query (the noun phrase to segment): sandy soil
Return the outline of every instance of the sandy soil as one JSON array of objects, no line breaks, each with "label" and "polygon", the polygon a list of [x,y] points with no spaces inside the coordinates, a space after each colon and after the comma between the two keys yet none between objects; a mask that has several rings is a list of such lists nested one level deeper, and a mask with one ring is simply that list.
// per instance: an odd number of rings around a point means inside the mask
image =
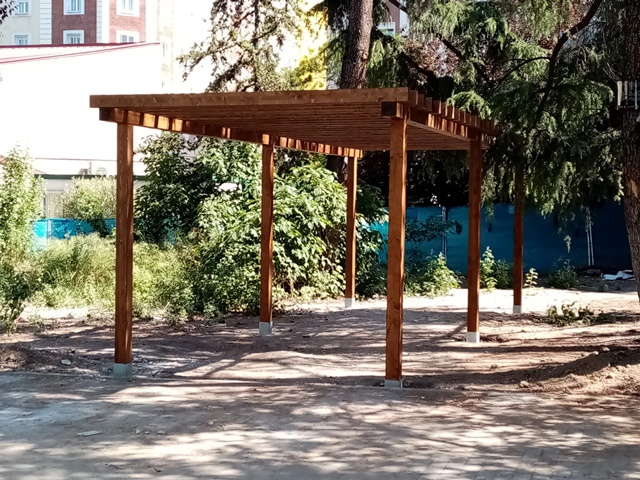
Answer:
[{"label": "sandy soil", "polygon": [[[404,366],[405,386],[439,390],[506,391],[522,390],[561,393],[640,395],[640,305],[631,285],[626,284],[620,291],[607,293],[537,289],[527,291],[525,298],[526,315],[511,316],[511,294],[505,290],[482,294],[481,344],[476,346],[464,343],[466,291],[459,290],[448,296],[435,299],[409,298],[405,301]],[[272,384],[284,383],[380,386],[384,371],[385,306],[383,299],[360,303],[353,310],[344,310],[339,302],[324,302],[298,306],[287,314],[275,318],[275,334],[270,337],[258,337],[256,318],[232,317],[222,323],[193,321],[171,327],[159,319],[136,320],[134,334],[135,374],[142,377],[177,379],[218,379],[262,381]],[[0,371],[46,372],[90,376],[108,375],[111,369],[113,333],[111,316],[87,318],[84,311],[40,311],[39,315],[44,319],[44,331],[37,332],[24,321],[16,335],[0,337]],[[605,324],[558,327],[541,321],[550,305],[572,304],[611,314]]]}]

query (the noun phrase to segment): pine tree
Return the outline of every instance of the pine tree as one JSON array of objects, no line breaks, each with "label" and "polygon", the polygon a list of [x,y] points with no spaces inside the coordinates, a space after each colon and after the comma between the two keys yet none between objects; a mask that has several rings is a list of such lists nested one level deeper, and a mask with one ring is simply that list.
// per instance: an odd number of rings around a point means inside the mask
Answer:
[{"label": "pine tree", "polygon": [[269,0],[214,0],[210,16],[211,27],[208,38],[192,47],[191,51],[179,58],[185,69],[185,79],[197,67],[206,64],[211,66],[212,73],[208,91],[242,91],[279,90],[290,87],[287,76],[282,73],[279,68],[280,56],[283,46],[287,40],[296,36],[305,25],[305,15],[302,10],[300,0],[283,0],[276,2]]},{"label": "pine tree", "polygon": [[16,7],[14,0],[0,0],[0,25],[12,14]]}]

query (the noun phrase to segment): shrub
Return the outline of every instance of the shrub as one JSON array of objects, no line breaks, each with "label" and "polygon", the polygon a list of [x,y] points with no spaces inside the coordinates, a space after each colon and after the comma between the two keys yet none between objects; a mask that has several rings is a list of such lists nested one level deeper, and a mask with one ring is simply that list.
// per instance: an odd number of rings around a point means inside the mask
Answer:
[{"label": "shrub", "polygon": [[64,217],[85,221],[101,236],[105,237],[112,234],[105,221],[116,217],[116,177],[99,177],[90,179],[74,178],[72,187],[61,197]]},{"label": "shrub", "polygon": [[41,209],[42,189],[41,182],[32,175],[30,160],[26,152],[14,149],[9,152],[1,166],[2,188],[0,188],[0,259],[15,267],[17,263],[26,260],[31,248],[33,235],[32,224],[39,217]]},{"label": "shrub", "polygon": [[578,276],[573,266],[572,267],[567,260],[562,267],[552,272],[549,277],[547,282],[550,287],[560,289],[567,289],[576,288],[578,281]]},{"label": "shrub", "polygon": [[553,306],[548,309],[545,321],[554,325],[563,326],[580,323],[590,324],[597,320],[596,314],[588,307],[576,307],[574,301],[573,303],[561,305],[560,310],[555,306]]},{"label": "shrub", "polygon": [[39,215],[42,195],[41,183],[31,174],[31,165],[27,153],[13,149],[4,160],[2,167],[2,187],[0,191],[0,329],[10,332],[15,331],[18,319],[37,282],[36,275],[37,271],[30,269],[28,258],[31,251],[33,234],[32,225]]},{"label": "shrub", "polygon": [[524,287],[532,289],[536,287],[538,278],[538,273],[535,268],[530,268],[530,270],[525,275],[525,280]]},{"label": "shrub", "polygon": [[[101,238],[96,234],[85,236],[79,236],[64,240],[52,241],[47,249],[37,255],[35,260],[42,273],[42,283],[40,292],[35,296],[35,301],[50,307],[93,306],[112,308],[115,302],[115,242],[111,239]],[[183,253],[176,247],[163,248],[153,245],[139,243],[134,245],[133,299],[134,314],[145,315],[162,310],[173,316],[184,316],[193,312],[193,285],[189,277],[185,259],[192,253],[185,248]]]},{"label": "shrub", "polygon": [[490,248],[488,246],[486,250],[483,254],[480,263],[480,281],[481,287],[490,291],[496,289],[505,289],[513,287],[513,265],[501,260],[496,260]]},{"label": "shrub", "polygon": [[0,264],[0,331],[5,331],[8,333],[14,333],[17,326],[17,322],[25,307],[27,301],[31,296],[34,286],[33,271],[20,271],[5,263]]},{"label": "shrub", "polygon": [[147,315],[155,311],[163,311],[173,318],[181,318],[194,313],[194,281],[187,268],[187,260],[192,254],[191,248],[187,246],[173,247],[175,246],[160,247],[156,245],[144,243],[134,244],[133,299],[134,314],[141,316]]},{"label": "shrub", "polygon": [[412,270],[407,273],[405,285],[405,290],[408,294],[421,295],[432,297],[446,294],[453,289],[458,288],[459,284],[458,278],[453,271],[448,268],[445,257],[441,254],[435,257],[428,257],[424,267],[418,270]]},{"label": "shrub", "polygon": [[37,296],[36,301],[50,307],[57,308],[65,306],[78,306],[91,305],[109,307],[114,304],[115,290],[115,244],[113,240],[100,238],[97,233],[86,236],[78,236],[63,240],[52,240],[46,249],[38,254],[34,259],[42,273],[42,281],[41,290]]}]

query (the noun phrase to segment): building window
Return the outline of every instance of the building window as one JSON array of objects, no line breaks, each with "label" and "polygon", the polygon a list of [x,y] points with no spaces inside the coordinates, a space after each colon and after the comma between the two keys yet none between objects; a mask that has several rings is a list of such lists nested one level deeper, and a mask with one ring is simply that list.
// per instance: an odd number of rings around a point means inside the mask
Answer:
[{"label": "building window", "polygon": [[30,34],[13,34],[13,44],[16,45],[22,46],[31,44],[30,43]]},{"label": "building window", "polygon": [[396,35],[396,23],[394,22],[386,22],[379,24],[378,28],[381,32],[382,33],[389,36],[393,36]]},{"label": "building window", "polygon": [[14,13],[16,15],[30,15],[31,13],[30,4],[30,0],[22,0],[17,2],[16,7],[17,7]]},{"label": "building window", "polygon": [[139,16],[139,0],[117,0],[117,15],[126,15]]},{"label": "building window", "polygon": [[65,0],[65,14],[76,15],[80,15],[84,14],[84,0]]},{"label": "building window", "polygon": [[116,36],[118,40],[118,43],[131,43],[138,42],[139,40],[139,33],[137,32],[121,31],[117,31],[117,35]]},{"label": "building window", "polygon": [[66,30],[62,33],[64,33],[64,44],[84,44],[84,30]]}]

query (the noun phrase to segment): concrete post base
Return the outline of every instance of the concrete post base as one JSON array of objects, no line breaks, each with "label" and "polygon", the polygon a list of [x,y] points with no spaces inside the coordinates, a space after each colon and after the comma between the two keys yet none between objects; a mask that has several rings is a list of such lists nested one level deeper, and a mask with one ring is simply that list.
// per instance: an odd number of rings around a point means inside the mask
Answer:
[{"label": "concrete post base", "polygon": [[128,378],[132,377],[133,371],[133,366],[131,363],[127,364],[120,364],[114,363],[113,370],[113,378]]},{"label": "concrete post base", "polygon": [[467,332],[466,335],[466,339],[467,343],[480,343],[480,332]]},{"label": "concrete post base", "polygon": [[260,322],[259,325],[259,334],[262,336],[267,336],[272,335],[273,331],[273,322]]},{"label": "concrete post base", "polygon": [[346,309],[350,309],[354,307],[355,305],[355,299],[353,298],[345,298],[345,307]]},{"label": "concrete post base", "polygon": [[391,380],[385,379],[385,380],[384,384],[385,388],[402,388],[403,384],[402,380]]},{"label": "concrete post base", "polygon": [[522,314],[522,306],[515,306],[514,304],[513,309],[513,314]]}]

